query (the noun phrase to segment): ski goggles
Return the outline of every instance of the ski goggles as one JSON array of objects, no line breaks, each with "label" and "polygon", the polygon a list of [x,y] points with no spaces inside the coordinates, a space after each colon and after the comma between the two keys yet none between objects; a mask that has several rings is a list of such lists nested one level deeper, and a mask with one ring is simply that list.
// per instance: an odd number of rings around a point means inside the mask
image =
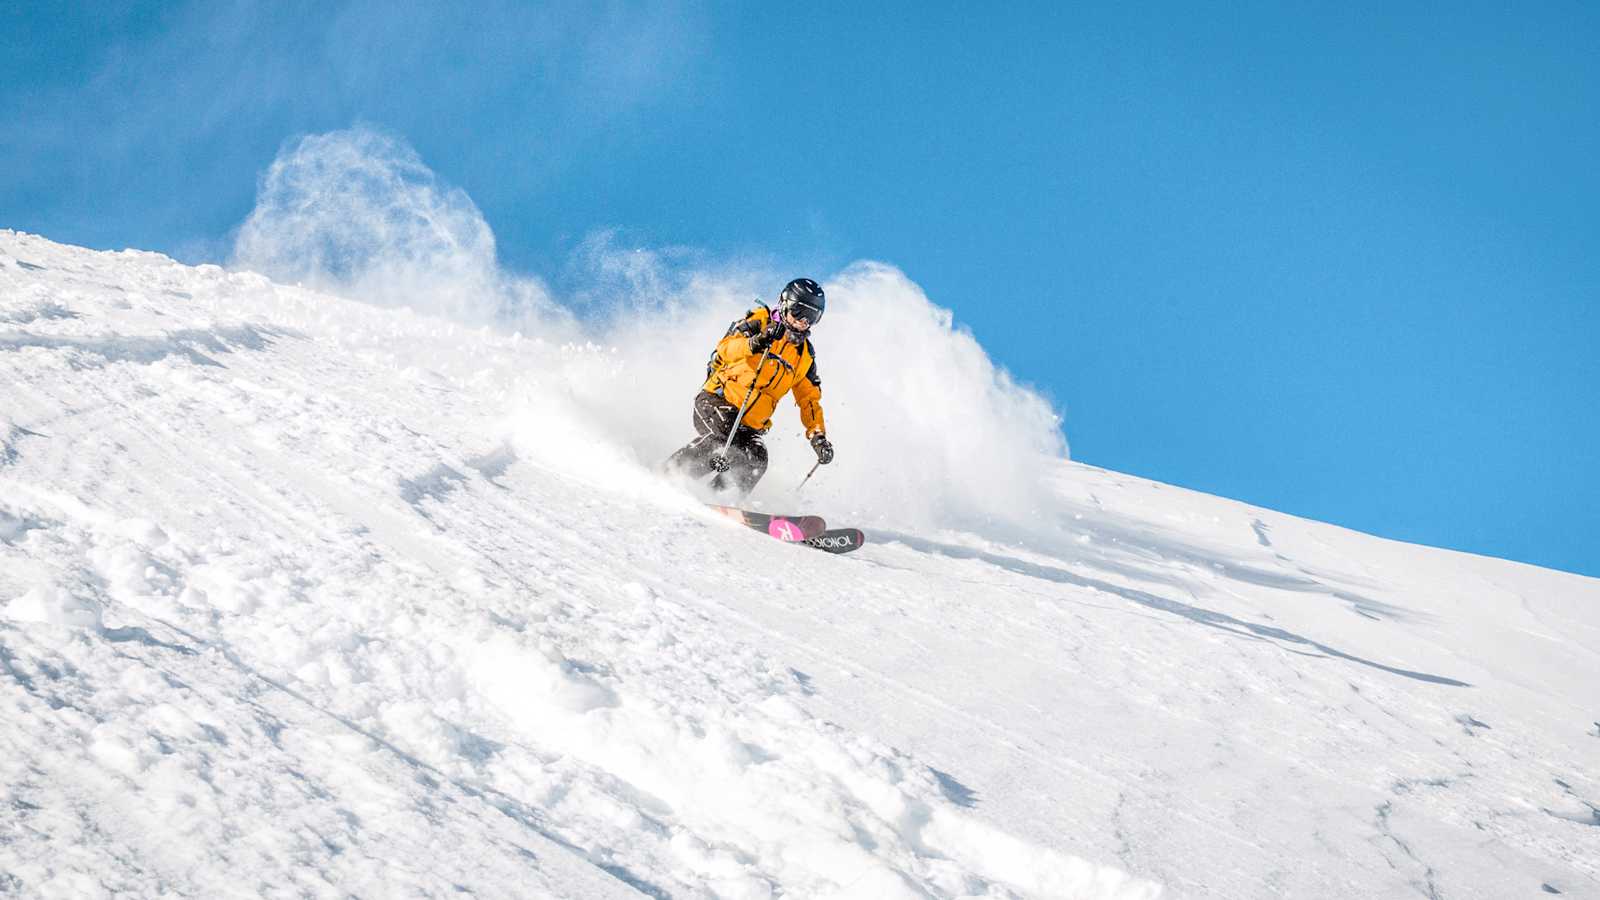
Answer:
[{"label": "ski goggles", "polygon": [[808,332],[811,326],[811,321],[796,315],[792,310],[785,312],[783,316],[784,323],[789,330],[804,333]]},{"label": "ski goggles", "polygon": [[818,323],[822,316],[822,310],[809,304],[801,302],[791,302],[785,310],[786,317],[791,321],[796,320],[793,325],[803,331]]}]

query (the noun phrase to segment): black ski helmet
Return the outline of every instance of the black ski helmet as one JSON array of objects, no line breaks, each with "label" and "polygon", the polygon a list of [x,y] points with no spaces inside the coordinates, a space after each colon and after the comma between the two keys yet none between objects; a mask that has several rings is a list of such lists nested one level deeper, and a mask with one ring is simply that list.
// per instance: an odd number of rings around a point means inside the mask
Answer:
[{"label": "black ski helmet", "polygon": [[780,293],[779,302],[779,311],[785,313],[790,313],[814,326],[819,322],[825,309],[825,296],[822,287],[816,282],[808,278],[799,278],[789,282]]}]

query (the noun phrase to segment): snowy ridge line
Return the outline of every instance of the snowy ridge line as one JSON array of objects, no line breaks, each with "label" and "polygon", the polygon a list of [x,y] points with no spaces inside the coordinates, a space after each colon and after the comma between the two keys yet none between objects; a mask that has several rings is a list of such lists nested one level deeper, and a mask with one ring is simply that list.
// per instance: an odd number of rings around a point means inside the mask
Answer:
[{"label": "snowy ridge line", "polygon": [[[1429,890],[1452,898],[1600,892],[1592,691],[1600,658],[1584,641],[1600,624],[1596,581],[1405,545],[1083,466],[1054,463],[1025,520],[973,518],[973,491],[940,498],[942,464],[909,457],[884,492],[810,497],[832,522],[866,525],[877,540],[846,558],[786,546],[708,514],[695,497],[649,472],[687,428],[678,415],[607,407],[636,378],[670,386],[699,373],[650,342],[554,341],[465,327],[141,253],[94,253],[8,232],[0,240],[0,590],[0,878],[0,891],[47,895],[447,895],[735,897],[1157,897],[1369,897]],[[875,442],[860,430],[823,487],[860,485]],[[875,269],[844,285],[905,314],[903,284]],[[827,376],[842,413],[856,399],[842,358]],[[906,484],[923,484],[924,503],[899,515],[893,499]]]}]

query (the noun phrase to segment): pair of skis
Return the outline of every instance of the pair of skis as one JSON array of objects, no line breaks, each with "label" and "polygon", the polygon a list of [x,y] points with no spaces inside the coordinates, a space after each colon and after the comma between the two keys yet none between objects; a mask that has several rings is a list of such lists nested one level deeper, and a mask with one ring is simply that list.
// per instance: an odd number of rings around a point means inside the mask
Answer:
[{"label": "pair of skis", "polygon": [[864,532],[854,528],[828,529],[823,517],[808,515],[774,515],[709,503],[711,509],[751,528],[786,542],[799,543],[835,554],[848,553],[861,547],[865,541]]}]

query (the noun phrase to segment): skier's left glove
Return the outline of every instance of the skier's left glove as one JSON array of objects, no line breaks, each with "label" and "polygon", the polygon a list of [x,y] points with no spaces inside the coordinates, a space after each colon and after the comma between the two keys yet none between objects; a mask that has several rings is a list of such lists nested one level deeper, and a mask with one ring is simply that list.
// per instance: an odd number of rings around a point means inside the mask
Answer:
[{"label": "skier's left glove", "polygon": [[816,454],[820,464],[828,464],[834,459],[834,450],[831,443],[823,433],[817,433],[810,438],[810,442]]}]

